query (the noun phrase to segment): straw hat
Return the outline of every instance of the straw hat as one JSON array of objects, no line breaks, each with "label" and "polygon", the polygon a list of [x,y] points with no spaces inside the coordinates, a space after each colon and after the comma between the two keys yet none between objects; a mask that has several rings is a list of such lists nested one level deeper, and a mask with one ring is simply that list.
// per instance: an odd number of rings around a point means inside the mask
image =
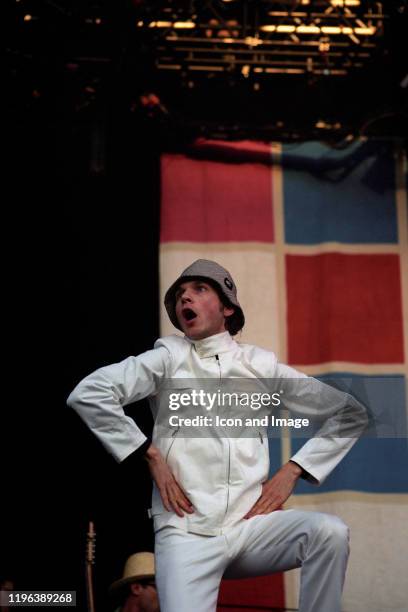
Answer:
[{"label": "straw hat", "polygon": [[151,552],[140,552],[130,555],[125,564],[122,578],[112,583],[109,589],[110,593],[115,594],[125,585],[142,580],[154,579],[155,575],[155,571],[154,554]]}]

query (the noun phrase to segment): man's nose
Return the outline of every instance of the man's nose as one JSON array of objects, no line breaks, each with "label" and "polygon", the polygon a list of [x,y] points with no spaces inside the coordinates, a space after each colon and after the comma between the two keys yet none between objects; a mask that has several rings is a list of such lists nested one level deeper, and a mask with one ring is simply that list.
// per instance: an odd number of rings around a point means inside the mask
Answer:
[{"label": "man's nose", "polygon": [[183,292],[181,300],[182,300],[182,304],[193,301],[192,300],[192,296],[188,289]]}]

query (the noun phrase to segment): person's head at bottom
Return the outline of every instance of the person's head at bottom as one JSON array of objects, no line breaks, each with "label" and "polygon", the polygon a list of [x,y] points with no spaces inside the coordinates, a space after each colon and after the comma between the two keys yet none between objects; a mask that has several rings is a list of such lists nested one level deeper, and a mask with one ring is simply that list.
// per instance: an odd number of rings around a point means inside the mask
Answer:
[{"label": "person's head at bottom", "polygon": [[209,260],[200,259],[196,261],[183,271],[179,277],[168,290],[165,297],[165,304],[170,320],[179,329],[189,338],[194,341],[200,340],[227,331],[234,337],[243,327],[245,320],[243,312],[237,298],[237,290],[234,282],[229,272],[217,263]]},{"label": "person's head at bottom", "polygon": [[154,554],[150,552],[138,552],[128,557],[125,564],[122,578],[113,583],[110,588],[110,593],[115,603],[117,611],[124,612],[159,612],[160,608],[156,589],[155,578]]}]

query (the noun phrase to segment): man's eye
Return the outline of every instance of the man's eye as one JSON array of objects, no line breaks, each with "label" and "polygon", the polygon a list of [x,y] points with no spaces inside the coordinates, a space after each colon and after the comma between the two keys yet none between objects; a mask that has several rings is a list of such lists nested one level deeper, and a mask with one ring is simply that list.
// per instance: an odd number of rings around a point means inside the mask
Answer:
[{"label": "man's eye", "polygon": [[199,285],[197,288],[198,291],[206,291],[207,289],[208,288],[204,285]]}]

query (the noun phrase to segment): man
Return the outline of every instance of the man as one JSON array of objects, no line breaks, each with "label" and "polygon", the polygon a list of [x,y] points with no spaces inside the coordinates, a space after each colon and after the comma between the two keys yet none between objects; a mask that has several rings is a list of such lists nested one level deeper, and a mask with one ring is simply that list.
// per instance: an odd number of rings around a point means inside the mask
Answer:
[{"label": "man", "polygon": [[14,580],[6,576],[4,578],[0,576],[0,612],[10,612],[10,607],[7,602],[8,600],[8,595],[15,590]]},{"label": "man", "polygon": [[110,593],[112,597],[119,605],[116,612],[159,612],[159,605],[156,588],[155,579],[154,555],[150,552],[140,552],[132,555],[128,558],[125,564],[122,578],[113,583],[110,588]]},{"label": "man", "polygon": [[[172,323],[185,334],[183,338],[175,335],[159,339],[153,350],[96,371],[81,382],[67,400],[117,460],[131,465],[141,454],[146,456],[154,483],[152,505],[155,533],[156,574],[161,608],[165,612],[213,612],[216,607],[219,585],[222,576],[233,578],[266,574],[302,567],[299,608],[300,612],[339,612],[348,553],[348,529],[338,518],[324,514],[280,509],[292,492],[299,476],[318,484],[323,481],[351,447],[366,423],[365,411],[353,398],[279,363],[274,354],[260,348],[235,342],[232,337],[244,326],[244,314],[238,301],[235,283],[227,270],[211,260],[197,260],[183,272],[166,293],[165,305]],[[163,434],[163,400],[168,382],[181,393],[201,380],[232,384],[247,380],[279,389],[286,408],[305,415],[319,414],[327,419],[317,437],[312,438],[269,480],[268,439],[261,430],[257,436],[231,437],[223,429],[208,437],[182,435],[180,428]],[[151,443],[124,413],[123,405],[148,396],[156,423]]]}]

